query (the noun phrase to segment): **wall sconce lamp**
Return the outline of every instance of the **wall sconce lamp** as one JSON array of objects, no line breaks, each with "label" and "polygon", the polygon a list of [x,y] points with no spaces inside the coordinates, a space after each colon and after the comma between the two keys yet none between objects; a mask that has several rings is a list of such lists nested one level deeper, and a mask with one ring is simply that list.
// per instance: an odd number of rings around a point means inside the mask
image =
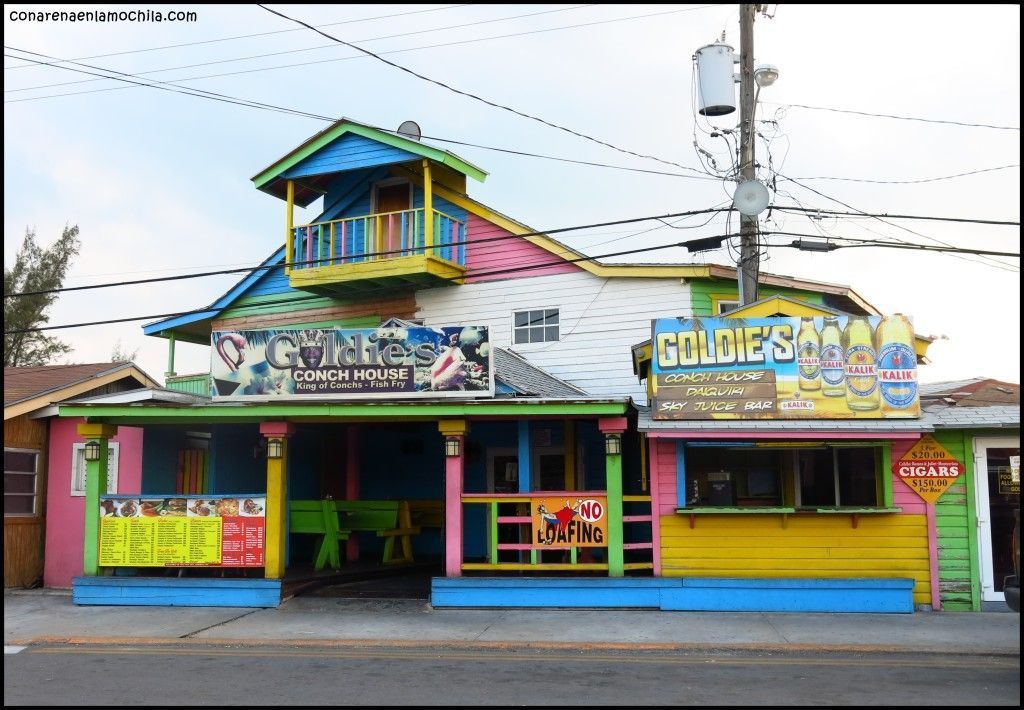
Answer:
[{"label": "wall sconce lamp", "polygon": [[284,448],[282,439],[278,438],[272,438],[267,440],[267,459],[279,459],[283,458],[283,450]]},{"label": "wall sconce lamp", "polygon": [[448,457],[457,457],[461,455],[461,440],[457,437],[449,437],[445,439],[445,455]]},{"label": "wall sconce lamp", "polygon": [[608,455],[621,455],[621,436],[618,434],[610,434],[606,436],[605,443],[605,450]]},{"label": "wall sconce lamp", "polygon": [[91,439],[90,441],[86,442],[84,448],[84,457],[86,461],[99,461],[101,454],[101,446],[99,442]]}]

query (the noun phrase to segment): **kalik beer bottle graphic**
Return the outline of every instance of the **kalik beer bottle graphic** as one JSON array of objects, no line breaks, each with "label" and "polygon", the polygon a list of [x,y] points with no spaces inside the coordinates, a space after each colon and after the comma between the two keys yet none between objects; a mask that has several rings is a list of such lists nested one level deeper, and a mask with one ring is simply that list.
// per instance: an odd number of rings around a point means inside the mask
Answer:
[{"label": "kalik beer bottle graphic", "polygon": [[821,390],[821,376],[820,357],[821,341],[812,317],[803,317],[797,336],[798,368],[798,381],[800,390],[809,391]]},{"label": "kalik beer bottle graphic", "polygon": [[876,337],[879,349],[878,356],[878,377],[881,400],[881,409],[883,416],[892,418],[905,417],[914,417],[918,415],[918,389],[913,328],[908,318],[902,314],[894,314],[882,319],[877,328]]},{"label": "kalik beer bottle graphic", "polygon": [[878,386],[876,352],[872,329],[867,317],[859,316],[849,318],[842,340],[845,364],[847,407],[854,411],[869,411],[878,409],[880,401]]},{"label": "kalik beer bottle graphic", "polygon": [[846,391],[844,367],[844,355],[841,340],[841,332],[838,325],[838,317],[825,317],[821,334],[821,342],[820,361],[822,384],[822,393],[827,397],[841,397],[846,395]]}]

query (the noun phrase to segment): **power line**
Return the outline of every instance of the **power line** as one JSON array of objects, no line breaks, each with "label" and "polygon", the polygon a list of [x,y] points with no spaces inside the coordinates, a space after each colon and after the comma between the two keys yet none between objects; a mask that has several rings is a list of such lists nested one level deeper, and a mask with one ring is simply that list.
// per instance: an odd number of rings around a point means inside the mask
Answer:
[{"label": "power line", "polygon": [[905,180],[887,180],[852,178],[844,177],[820,176],[802,177],[797,179],[806,180],[825,180],[880,184],[919,184],[935,182],[947,180],[984,173],[1016,168],[1020,168],[1020,163],[981,169],[949,175],[928,178]]},{"label": "power line", "polygon": [[773,205],[771,209],[783,211],[809,213],[840,216],[919,220],[995,225],[1004,226],[1020,226],[1020,221],[1007,221],[966,218],[943,217],[916,215],[888,214],[889,213],[846,212],[822,209],[798,207],[783,205]]},{"label": "power line", "polygon": [[[483,37],[383,51],[377,54],[384,55],[396,54],[414,51],[463,45],[489,41],[606,24],[704,9],[714,6],[702,6],[694,8],[688,8],[576,24]],[[173,79],[169,82],[181,82],[240,75],[268,71],[344,61],[362,58],[366,55],[351,55],[346,57],[317,60],[219,73]],[[3,103],[15,103],[120,90],[132,87],[109,87],[103,88],[52,94],[27,98],[7,100]]]},{"label": "power line", "polygon": [[975,127],[1001,130],[1020,131],[1020,127],[995,125],[989,124],[934,119],[859,111],[855,110],[797,104],[785,104],[774,102],[762,102],[785,107],[792,107],[830,112],[850,114],[871,117],[882,118],[938,124],[953,125],[965,127]]},{"label": "power line", "polygon": [[[883,223],[914,235],[944,246],[953,247],[953,245],[933,237],[921,233],[873,214],[868,213],[840,200],[777,172],[779,177],[807,190],[856,212],[858,216],[865,216],[873,218]],[[981,262],[958,254],[953,254],[953,257],[973,263],[983,263],[1003,270],[1019,272],[1019,268],[991,257],[981,257],[985,262]]]},{"label": "power line", "polygon": [[[478,272],[467,272],[460,276],[439,279],[453,282],[458,282],[470,278],[516,273],[555,266],[567,263],[575,263],[647,252],[678,247],[685,247],[691,242],[703,241],[703,238],[698,240],[690,240],[648,247],[632,249],[592,256],[582,256],[571,259],[560,259],[556,261]],[[207,307],[179,312],[68,324],[4,331],[5,336],[25,333],[128,322],[142,320],[171,318],[208,312],[212,309],[212,305]],[[407,285],[366,290],[363,295],[372,295],[387,291],[408,291]],[[739,236],[738,234],[720,235],[723,240]],[[295,302],[304,299],[293,299],[289,302]],[[320,295],[310,298],[322,298]]]},{"label": "power line", "polygon": [[626,154],[659,162],[699,173],[697,169],[650,155],[635,152],[539,117],[490,100],[469,92],[464,91],[444,82],[426,76],[375,53],[322,31],[309,24],[272,9],[262,4],[257,5],[271,13],[305,27],[329,39],[357,50],[403,72],[457,94],[528,119]]},{"label": "power line", "polygon": [[[833,240],[851,242],[851,245],[830,245],[835,249],[855,246],[892,248],[978,255],[993,255],[1020,258],[1020,252],[1008,252],[961,247],[947,247],[901,242],[843,237],[831,235],[812,234],[772,230],[774,231],[762,231],[761,234],[766,235],[792,236],[810,238],[827,242]],[[766,244],[764,246],[774,247],[779,246],[796,246],[796,242],[792,245],[782,244]]]},{"label": "power line", "polygon": [[[242,35],[168,45],[77,57],[65,61],[76,61],[155,51],[207,44],[279,34],[301,31],[297,29],[285,29]],[[426,13],[471,6],[474,4],[458,4],[435,8],[423,9],[401,13],[327,23],[319,26],[324,27],[346,24],[352,24],[374,20]],[[31,63],[7,67],[3,70],[13,70],[31,67]]]},{"label": "power line", "polygon": [[[397,255],[412,252],[475,244],[489,243],[533,236],[540,236],[600,227],[671,218],[683,218],[691,216],[722,212],[731,209],[711,208],[686,212],[634,218],[584,225],[565,227],[519,234],[511,234],[479,239],[467,239],[450,242],[446,244],[417,246],[378,252],[367,252],[349,257],[366,258]],[[49,294],[181,280],[237,273],[250,273],[261,270],[269,270],[284,268],[286,264],[263,265],[134,280],[42,290],[12,294],[4,294],[4,298],[16,298]],[[328,257],[320,259],[292,262],[289,266],[307,266],[339,261],[345,257]]]},{"label": "power line", "polygon": [[[505,17],[488,19],[442,27],[432,28],[353,40],[357,42],[369,42],[468,27],[561,12],[593,7],[593,5],[579,5]],[[196,63],[139,72],[138,77],[156,73],[258,59],[269,57],[308,52],[328,48],[336,48],[334,43],[310,47]],[[5,94],[99,81],[102,79],[84,79],[72,81],[52,83],[4,90]],[[298,28],[290,31],[299,31],[303,28]]]}]

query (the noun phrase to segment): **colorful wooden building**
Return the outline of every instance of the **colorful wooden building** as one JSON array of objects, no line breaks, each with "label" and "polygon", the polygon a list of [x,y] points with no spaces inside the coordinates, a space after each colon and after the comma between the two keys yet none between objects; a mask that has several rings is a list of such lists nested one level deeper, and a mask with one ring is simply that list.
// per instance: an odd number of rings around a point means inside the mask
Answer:
[{"label": "colorful wooden building", "polygon": [[[754,595],[764,608],[796,608],[782,579],[817,582],[816,609],[898,611],[933,601],[927,513],[900,506],[898,487],[877,472],[876,501],[862,510],[791,516],[784,494],[755,514],[679,511],[689,490],[680,474],[691,448],[698,458],[713,449],[678,443],[711,444],[724,440],[716,431],[667,432],[649,421],[643,376],[652,320],[666,315],[712,317],[735,305],[735,268],[712,265],[601,264],[469,197],[468,183],[485,179],[484,171],[444,149],[342,119],[255,175],[254,186],[284,202],[283,244],[209,307],[144,326],[146,334],[168,340],[168,386],[174,389],[66,404],[60,415],[86,418],[80,433],[96,443],[90,460],[84,573],[74,584],[77,603],[276,605],[289,577],[357,564],[437,560],[431,603],[438,606],[627,606],[692,609],[696,599],[717,599],[718,608],[739,608]],[[848,287],[764,274],[758,313],[878,315],[875,309]],[[827,427],[780,431],[785,440],[858,444],[850,455],[880,470],[895,445],[932,430],[920,420],[858,422],[846,435]],[[114,426],[142,428],[142,479],[133,499],[103,496],[104,463]],[[180,376],[173,371],[176,342],[205,344],[211,348],[211,372]],[[781,552],[757,554],[759,574],[751,574],[741,546],[770,530]],[[760,422],[741,433],[752,451],[783,439]],[[318,208],[312,223],[296,224],[294,206]],[[928,342],[919,338],[914,348],[921,359]],[[731,540],[731,552],[719,551],[719,539]],[[851,594],[853,576],[867,581]]]},{"label": "colorful wooden building", "polygon": [[[43,582],[46,586],[69,587],[73,576],[81,573],[83,524],[85,519],[83,439],[76,434],[76,420],[57,417],[57,402],[90,395],[102,395],[157,386],[157,382],[131,363],[109,363],[4,368],[4,449],[5,453],[4,574],[5,587],[31,586]],[[141,431],[125,427],[112,437],[111,492],[138,490],[141,456]]]}]

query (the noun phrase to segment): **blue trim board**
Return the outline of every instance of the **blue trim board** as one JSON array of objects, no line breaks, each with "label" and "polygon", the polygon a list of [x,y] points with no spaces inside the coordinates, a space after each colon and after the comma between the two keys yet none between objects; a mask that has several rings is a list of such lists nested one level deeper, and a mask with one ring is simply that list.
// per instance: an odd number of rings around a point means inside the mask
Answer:
[{"label": "blue trim board", "polygon": [[281,600],[281,581],[266,579],[241,579],[103,576],[99,577],[73,577],[72,592],[73,603],[77,605],[174,606],[235,607],[277,608]]},{"label": "blue trim board", "polygon": [[676,474],[677,506],[685,509],[687,501],[687,494],[685,468],[685,443],[678,440],[676,450],[676,462],[677,470]]},{"label": "blue trim board", "polygon": [[827,612],[910,613],[914,611],[912,593],[914,583],[913,579],[734,579],[712,578],[523,578],[470,577],[466,578],[433,578],[431,604],[436,607],[545,608],[649,608],[672,611]]},{"label": "blue trim board", "polygon": [[517,455],[519,490],[520,493],[530,493],[532,484],[531,465],[530,432],[530,424],[528,419],[521,419],[518,423],[518,451]]}]

